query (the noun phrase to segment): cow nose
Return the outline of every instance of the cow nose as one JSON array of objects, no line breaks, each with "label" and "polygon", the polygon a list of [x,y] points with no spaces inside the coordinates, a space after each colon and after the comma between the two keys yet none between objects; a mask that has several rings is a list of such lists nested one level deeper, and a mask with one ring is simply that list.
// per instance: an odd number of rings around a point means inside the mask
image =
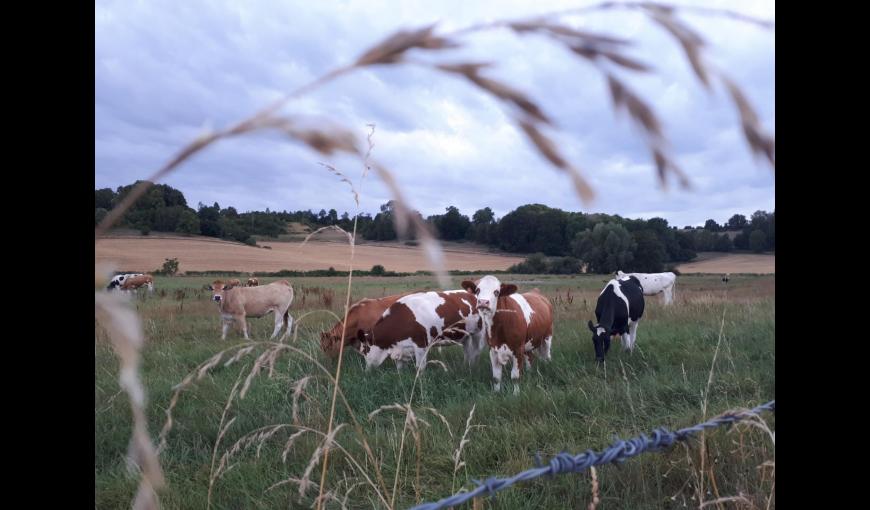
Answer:
[{"label": "cow nose", "polygon": [[489,308],[489,300],[484,299],[480,299],[479,301],[479,305],[483,308]]},{"label": "cow nose", "polygon": [[221,299],[222,298],[218,295],[217,295],[213,297],[213,300],[217,302],[219,302]]}]

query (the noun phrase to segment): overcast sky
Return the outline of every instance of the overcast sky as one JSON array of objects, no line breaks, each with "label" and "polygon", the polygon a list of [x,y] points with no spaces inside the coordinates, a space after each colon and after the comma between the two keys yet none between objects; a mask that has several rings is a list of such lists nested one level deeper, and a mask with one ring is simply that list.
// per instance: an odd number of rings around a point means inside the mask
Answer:
[{"label": "overcast sky", "polygon": [[[393,171],[413,206],[427,216],[456,204],[465,215],[488,205],[500,217],[521,204],[540,203],[569,210],[648,218],[658,215],[679,226],[702,224],[708,218],[724,221],[732,214],[774,209],[774,177],[769,167],[752,157],[743,138],[736,113],[720,86],[708,94],[696,79],[678,44],[665,32],[638,12],[619,10],[564,18],[570,25],[638,41],[628,54],[655,66],[655,74],[618,73],[659,114],[679,165],[686,171],[696,188],[689,193],[672,184],[666,192],[658,186],[649,153],[633,125],[623,115],[615,116],[603,77],[596,69],[540,35],[520,37],[500,29],[462,38],[465,48],[430,54],[432,59],[445,62],[488,61],[497,63],[487,73],[524,91],[535,99],[560,128],[554,135],[567,156],[589,179],[600,197],[590,205],[581,204],[568,179],[544,161],[511,122],[511,111],[464,81],[417,67],[374,67],[352,73],[286,106],[285,114],[321,115],[365,135],[367,123],[377,124],[373,156]],[[483,21],[518,18],[591,3],[580,1],[322,1],[97,1],[95,5],[95,186],[115,188],[148,176],[207,127],[224,128],[333,68],[353,61],[363,50],[397,30],[439,21],[438,33]],[[361,165],[345,157],[331,160],[275,135],[258,134],[223,141],[191,159],[162,182],[182,190],[192,208],[200,202],[245,210],[335,209],[354,213],[355,203],[345,184],[317,164],[329,161],[358,182]],[[775,32],[729,19],[680,13],[680,17],[707,38],[709,60],[741,84],[769,133],[775,130]],[[770,20],[775,18],[774,0],[681,2],[729,9]],[[390,198],[386,188],[371,174],[361,186],[362,211],[374,212]]]}]

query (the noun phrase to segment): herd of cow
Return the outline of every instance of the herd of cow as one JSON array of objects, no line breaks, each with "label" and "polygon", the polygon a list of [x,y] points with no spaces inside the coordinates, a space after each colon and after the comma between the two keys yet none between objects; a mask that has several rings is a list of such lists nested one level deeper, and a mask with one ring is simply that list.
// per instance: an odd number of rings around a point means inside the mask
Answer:
[{"label": "herd of cow", "polygon": [[[497,277],[488,275],[475,281],[464,280],[458,290],[412,292],[358,301],[348,310],[347,324],[340,320],[331,330],[321,333],[321,348],[334,357],[343,346],[357,351],[365,357],[367,370],[379,366],[388,358],[393,359],[399,369],[412,358],[418,367],[425,367],[428,352],[435,345],[458,344],[463,345],[466,363],[472,365],[488,345],[495,391],[499,391],[504,367],[511,363],[511,379],[516,382],[535,356],[550,361],[553,338],[554,309],[552,303],[536,288],[520,294],[516,285],[501,283]],[[672,273],[625,273],[618,271],[599,294],[595,310],[595,322],[588,320],[597,361],[602,363],[610,347],[612,335],[621,335],[624,349],[632,351],[637,340],[637,328],[645,307],[644,295],[663,294],[664,304],[672,304],[676,276]],[[293,319],[289,312],[294,296],[292,285],[285,279],[262,285],[252,277],[243,287],[240,280],[216,281],[209,286],[221,315],[223,340],[233,322],[239,325],[245,338],[249,339],[246,318],[258,318],[273,312],[275,320],[272,340],[284,329],[286,334],[291,330]],[[153,292],[153,280],[148,274],[117,275],[107,288],[130,291],[145,285]]]}]

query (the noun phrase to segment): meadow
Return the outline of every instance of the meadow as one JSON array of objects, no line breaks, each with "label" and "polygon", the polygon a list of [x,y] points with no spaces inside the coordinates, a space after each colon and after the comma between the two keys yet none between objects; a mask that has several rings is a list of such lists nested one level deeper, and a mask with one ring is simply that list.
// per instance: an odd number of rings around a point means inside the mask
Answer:
[{"label": "meadow", "polygon": [[[734,408],[747,408],[775,399],[775,276],[733,275],[726,286],[719,275],[678,276],[674,306],[664,307],[658,297],[648,298],[635,352],[624,352],[616,340],[603,367],[596,366],[587,320],[591,319],[605,276],[498,275],[525,290],[538,287],[556,306],[552,362],[538,362],[522,375],[518,396],[508,380],[499,394],[492,391],[490,366],[486,351],[470,370],[463,365],[461,348],[446,347],[429,355],[444,364],[431,363],[417,379],[413,366],[398,371],[392,361],[366,374],[361,355],[345,351],[335,423],[340,425],[329,454],[325,508],[405,508],[424,501],[435,501],[487,477],[511,475],[563,451],[574,453],[606,447],[617,437],[625,439],[661,426],[678,429]],[[295,331],[281,344],[268,342],[272,317],[248,320],[253,340],[247,343],[235,329],[221,342],[218,312],[205,287],[214,277],[155,277],[156,293],[142,292],[134,301],[147,335],[140,375],[147,391],[149,428],[155,438],[165,425],[170,406],[172,421],[159,457],[168,483],[160,493],[163,508],[309,508],[318,496],[321,471],[320,448],[329,418],[336,361],[320,352],[320,332],[331,327],[343,312],[347,278],[290,278],[297,295],[291,308]],[[773,418],[769,413],[757,421],[715,431],[661,453],[644,454],[621,465],[601,466],[593,484],[589,472],[527,482],[479,501],[475,508],[585,508],[597,496],[599,508],[697,508],[704,501],[717,508],[775,508]],[[128,508],[138,483],[138,474],[128,468],[125,458],[132,427],[128,400],[118,387],[118,362],[99,323],[95,328],[95,508]],[[438,288],[432,276],[396,278],[362,277],[353,279],[352,301],[410,290]],[[254,368],[258,356],[274,365]],[[455,288],[466,277],[451,276]],[[178,392],[173,388],[193,374]]]}]

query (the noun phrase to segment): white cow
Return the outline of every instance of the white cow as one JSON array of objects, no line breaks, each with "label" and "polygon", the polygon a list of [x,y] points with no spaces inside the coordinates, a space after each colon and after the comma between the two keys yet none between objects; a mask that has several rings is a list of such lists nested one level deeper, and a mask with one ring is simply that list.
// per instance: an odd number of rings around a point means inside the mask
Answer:
[{"label": "white cow", "polygon": [[636,277],[640,281],[644,295],[650,296],[662,293],[664,298],[664,304],[672,304],[676,276],[673,272],[655,273],[623,273],[621,270],[616,273],[616,279],[622,280],[632,276]]}]

